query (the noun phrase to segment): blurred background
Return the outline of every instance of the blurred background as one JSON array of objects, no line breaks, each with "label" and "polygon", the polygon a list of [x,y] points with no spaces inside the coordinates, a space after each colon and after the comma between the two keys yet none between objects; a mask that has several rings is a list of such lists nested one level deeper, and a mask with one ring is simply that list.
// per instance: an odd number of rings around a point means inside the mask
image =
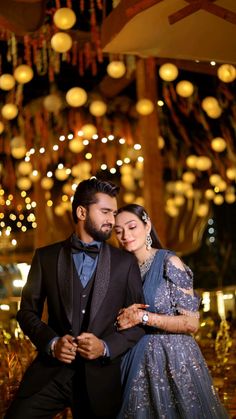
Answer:
[{"label": "blurred background", "polygon": [[3,412],[10,400],[26,367],[35,355],[34,348],[20,330],[15,319],[22,288],[26,280],[35,248],[68,237],[73,230],[71,211],[71,199],[77,184],[82,180],[94,176],[110,180],[122,187],[118,205],[134,202],[145,206],[165,246],[177,252],[194,272],[194,285],[201,297],[201,326],[196,337],[211,369],[221,398],[233,418],[236,414],[235,372],[236,276],[236,191],[236,80],[236,7],[235,0],[151,0],[147,2],[139,0],[9,0],[0,4],[0,399]]}]

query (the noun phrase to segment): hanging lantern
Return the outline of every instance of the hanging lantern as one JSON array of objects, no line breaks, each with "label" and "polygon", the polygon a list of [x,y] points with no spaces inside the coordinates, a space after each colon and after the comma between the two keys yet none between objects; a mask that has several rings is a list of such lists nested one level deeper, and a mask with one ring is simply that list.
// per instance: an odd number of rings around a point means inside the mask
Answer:
[{"label": "hanging lantern", "polygon": [[73,27],[76,21],[76,16],[73,10],[69,8],[65,7],[61,8],[59,8],[55,13],[53,17],[53,20],[56,27],[63,30],[67,30]]},{"label": "hanging lantern", "polygon": [[64,53],[70,50],[72,46],[72,39],[70,35],[66,33],[62,32],[58,32],[52,36],[51,41],[51,46],[53,50],[60,53]]},{"label": "hanging lantern", "polygon": [[7,74],[2,74],[0,78],[0,88],[3,90],[7,91],[12,89],[15,85],[15,81],[14,77],[10,74],[6,73]]},{"label": "hanging lantern", "polygon": [[236,180],[236,168],[234,167],[229,167],[231,168],[227,168],[226,171],[226,175],[228,178],[228,179],[232,180]]},{"label": "hanging lantern", "polygon": [[219,191],[222,192],[226,190],[227,188],[227,183],[222,179],[217,185]]},{"label": "hanging lantern", "polygon": [[84,145],[81,139],[82,138],[76,137],[69,141],[69,142],[68,146],[70,150],[74,153],[79,153],[84,149]]},{"label": "hanging lantern", "polygon": [[60,217],[64,215],[66,210],[62,205],[57,205],[56,207],[55,205],[54,211],[56,215]]},{"label": "hanging lantern", "polygon": [[138,113],[145,116],[148,115],[152,113],[154,109],[154,105],[152,101],[148,99],[142,98],[144,99],[140,99],[136,104],[136,109]]},{"label": "hanging lantern", "polygon": [[189,171],[186,171],[183,175],[182,177],[184,181],[190,183],[194,183],[196,179],[196,178],[195,174]]},{"label": "hanging lantern", "polygon": [[218,100],[215,97],[209,96],[203,99],[201,104],[204,111],[207,112],[212,110],[213,109],[218,109],[220,107],[219,104]]},{"label": "hanging lantern", "polygon": [[126,69],[125,64],[121,61],[113,61],[109,63],[107,67],[107,72],[110,77],[115,78],[119,78],[123,77],[126,71]]},{"label": "hanging lantern", "polygon": [[23,84],[27,83],[31,81],[34,75],[33,71],[31,67],[27,65],[21,65],[17,67],[16,67],[14,72],[14,76],[15,78],[18,83]]},{"label": "hanging lantern", "polygon": [[14,104],[9,103],[3,106],[1,111],[2,115],[5,119],[10,120],[14,119],[17,115],[18,113],[18,109],[16,105]]},{"label": "hanging lantern", "polygon": [[218,107],[211,109],[210,109],[207,111],[206,112],[208,116],[209,117],[213,119],[216,119],[220,117],[222,113],[222,109],[218,106]]},{"label": "hanging lantern", "polygon": [[33,181],[31,182],[36,182],[40,179],[41,175],[39,171],[38,170],[34,170],[29,174],[29,178]]},{"label": "hanging lantern", "polygon": [[224,201],[224,199],[222,195],[220,194],[218,194],[214,197],[213,202],[217,205],[222,205]]},{"label": "hanging lantern", "polygon": [[176,86],[176,90],[178,94],[182,97],[186,98],[191,96],[192,95],[194,91],[194,87],[192,83],[186,80],[181,80],[183,81],[178,82]]},{"label": "hanging lantern", "polygon": [[14,158],[19,159],[23,158],[24,157],[26,153],[26,149],[25,142],[23,137],[17,136],[12,139],[10,144],[11,146],[11,153]]},{"label": "hanging lantern", "polygon": [[161,65],[159,69],[159,74],[162,80],[163,79],[165,81],[171,81],[175,80],[178,76],[178,69],[175,64],[170,63],[166,63],[162,65]]},{"label": "hanging lantern", "polygon": [[209,180],[210,184],[214,186],[217,186],[218,184],[222,179],[220,175],[218,174],[212,174],[211,176],[210,174]]},{"label": "hanging lantern", "polygon": [[89,108],[90,113],[95,116],[97,117],[101,117],[102,116],[106,113],[107,109],[107,105],[102,101],[100,100],[96,100],[92,102]]},{"label": "hanging lantern", "polygon": [[93,135],[97,134],[97,128],[92,124],[86,124],[82,126],[81,129],[85,138],[90,139],[91,139]]},{"label": "hanging lantern", "polygon": [[41,187],[46,190],[50,190],[53,187],[54,183],[53,179],[48,177],[45,177],[41,179]]},{"label": "hanging lantern", "polygon": [[2,121],[0,121],[0,133],[1,135],[4,130],[4,125]]},{"label": "hanging lantern", "polygon": [[182,206],[185,202],[185,198],[181,195],[177,195],[176,197],[175,195],[174,201],[174,205],[176,205],[178,207]]},{"label": "hanging lantern", "polygon": [[225,196],[225,201],[229,204],[231,204],[235,202],[236,198],[235,193],[232,191],[226,191]]},{"label": "hanging lantern", "polygon": [[23,161],[21,162],[20,162],[18,166],[18,170],[20,174],[26,176],[24,175],[29,175],[32,171],[32,166],[31,162]]},{"label": "hanging lantern", "polygon": [[131,192],[126,192],[128,193],[124,193],[123,198],[124,202],[127,204],[133,203],[135,199],[135,194]]},{"label": "hanging lantern", "polygon": [[203,217],[207,216],[209,209],[209,208],[208,204],[204,203],[203,203],[199,205],[196,212],[199,217]]},{"label": "hanging lantern", "polygon": [[22,177],[18,179],[17,180],[17,187],[21,190],[25,190],[25,191],[30,189],[32,185],[32,181],[27,177]]},{"label": "hanging lantern", "polygon": [[69,90],[66,95],[66,100],[69,105],[73,107],[77,107],[81,106],[85,104],[87,100],[87,94],[85,90],[79,87],[74,87]]},{"label": "hanging lantern", "polygon": [[49,112],[57,113],[61,108],[62,106],[62,101],[60,97],[58,95],[54,94],[49,94],[51,95],[46,96],[44,100],[43,99],[43,104],[46,110]]},{"label": "hanging lantern", "polygon": [[226,148],[226,142],[223,138],[219,137],[214,138],[211,142],[211,146],[213,150],[217,152],[221,152],[225,150]]},{"label": "hanging lantern", "polygon": [[55,176],[58,180],[63,181],[67,179],[69,175],[69,174],[66,167],[60,167],[62,168],[57,168],[55,171]]},{"label": "hanging lantern", "polygon": [[199,156],[196,163],[196,168],[201,171],[205,171],[209,169],[212,165],[211,159],[206,156]]},{"label": "hanging lantern", "polygon": [[179,209],[174,206],[167,206],[165,209],[166,213],[171,217],[174,218],[178,216],[179,214]]},{"label": "hanging lantern", "polygon": [[186,165],[191,169],[195,169],[196,167],[197,160],[197,156],[195,155],[189,155],[186,159]]},{"label": "hanging lantern", "polygon": [[236,76],[236,70],[234,66],[229,64],[224,64],[220,66],[217,71],[218,78],[222,81],[226,83],[232,82],[235,80]]},{"label": "hanging lantern", "polygon": [[205,198],[209,200],[212,200],[215,196],[215,194],[213,190],[211,189],[207,189],[205,192]]}]

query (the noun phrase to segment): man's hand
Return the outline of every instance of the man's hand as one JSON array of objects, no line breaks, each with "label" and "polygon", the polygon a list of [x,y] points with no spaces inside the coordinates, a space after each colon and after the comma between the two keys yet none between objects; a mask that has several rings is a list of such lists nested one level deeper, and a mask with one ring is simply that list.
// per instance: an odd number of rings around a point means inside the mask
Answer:
[{"label": "man's hand", "polygon": [[62,362],[70,364],[75,358],[76,356],[77,345],[73,336],[69,335],[65,335],[57,340],[55,343],[54,348],[54,357],[61,361]]},{"label": "man's hand", "polygon": [[91,360],[96,359],[102,356],[104,351],[104,345],[103,341],[95,336],[94,334],[90,333],[83,333],[76,338],[77,344],[77,350],[78,352],[83,358]]},{"label": "man's hand", "polygon": [[142,321],[142,316],[144,313],[143,309],[144,310],[149,306],[145,304],[134,304],[126,308],[124,308],[119,311],[119,314],[117,318],[117,329],[120,330],[126,329],[137,325],[141,323]]}]

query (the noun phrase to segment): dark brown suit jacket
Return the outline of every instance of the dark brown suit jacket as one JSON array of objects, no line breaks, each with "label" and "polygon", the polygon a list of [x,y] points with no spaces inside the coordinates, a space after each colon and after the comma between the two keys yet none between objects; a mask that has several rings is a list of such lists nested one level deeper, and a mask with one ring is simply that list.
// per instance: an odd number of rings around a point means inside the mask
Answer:
[{"label": "dark brown suit jacket", "polygon": [[[96,414],[113,414],[119,407],[121,392],[120,367],[121,355],[134,345],[144,334],[143,328],[137,327],[118,332],[115,323],[120,308],[139,302],[143,302],[142,284],[139,269],[135,257],[131,254],[103,243],[100,252],[95,277],[90,311],[88,331],[105,341],[109,347],[110,358],[105,360],[101,358],[91,361],[83,360],[88,395],[93,409]],[[58,361],[47,354],[48,344],[54,337],[72,333],[73,303],[73,262],[69,243],[70,239],[50,245],[36,250],[27,282],[22,293],[21,305],[17,318],[22,329],[36,347],[39,353],[32,365],[28,369],[21,383],[19,396],[26,397],[40,390],[52,377],[59,376],[64,380],[74,374],[76,363],[68,366]],[[41,319],[44,303],[47,298],[48,322],[44,323]]]}]

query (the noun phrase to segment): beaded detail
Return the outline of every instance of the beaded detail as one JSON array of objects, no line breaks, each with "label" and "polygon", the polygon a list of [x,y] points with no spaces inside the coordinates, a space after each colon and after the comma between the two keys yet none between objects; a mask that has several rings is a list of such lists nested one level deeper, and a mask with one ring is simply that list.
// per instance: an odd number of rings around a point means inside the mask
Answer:
[{"label": "beaded detail", "polygon": [[142,279],[149,269],[154,259],[157,252],[157,250],[149,256],[144,262],[140,263],[138,263]]}]

